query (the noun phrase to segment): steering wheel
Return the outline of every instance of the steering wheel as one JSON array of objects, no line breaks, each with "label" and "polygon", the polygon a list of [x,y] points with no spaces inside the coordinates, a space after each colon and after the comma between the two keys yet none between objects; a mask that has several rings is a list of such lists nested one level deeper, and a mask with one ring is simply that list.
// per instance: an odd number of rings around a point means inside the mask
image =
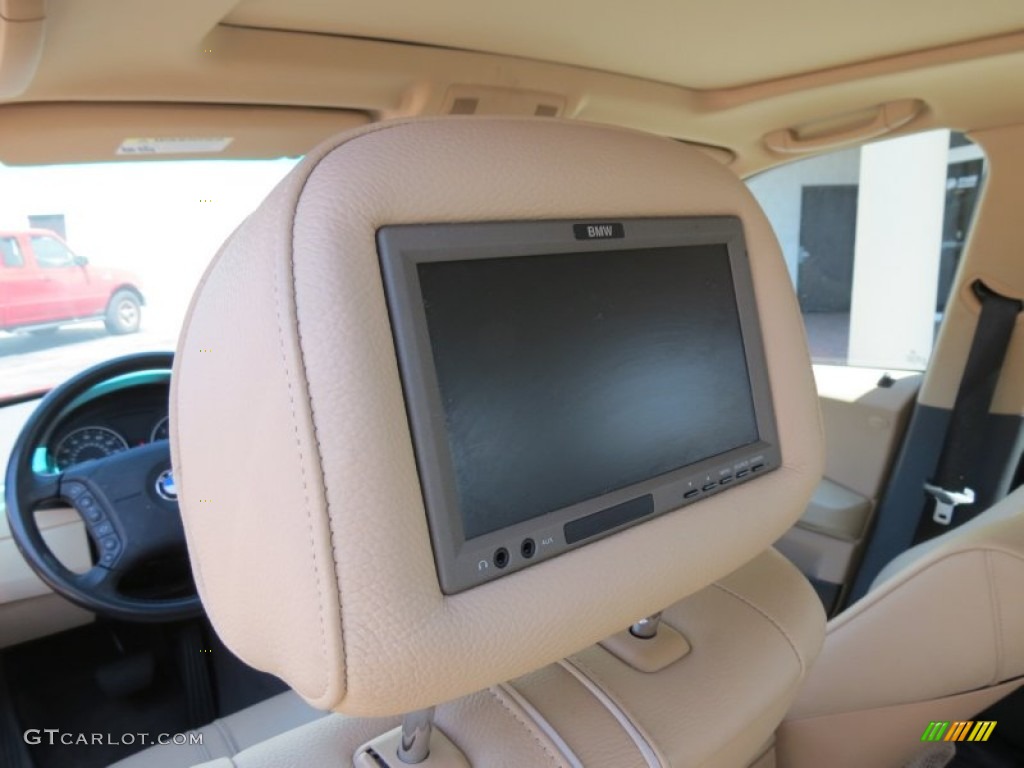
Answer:
[{"label": "steering wheel", "polygon": [[[202,608],[197,594],[167,598],[146,598],[127,595],[119,587],[125,573],[149,559],[185,547],[185,536],[175,495],[168,440],[160,440],[102,458],[90,460],[55,473],[35,472],[32,459],[38,446],[44,445],[57,418],[75,401],[93,387],[125,374],[171,368],[172,353],[141,353],[110,360],[83,371],[46,394],[24,426],[14,446],[6,472],[6,508],[12,537],[30,567],[50,588],[80,606],[98,614],[130,621],[156,622],[177,620],[201,614]],[[81,518],[97,552],[95,564],[85,573],[75,574],[59,562],[45,542],[34,514],[38,508],[49,505],[71,506]]]}]

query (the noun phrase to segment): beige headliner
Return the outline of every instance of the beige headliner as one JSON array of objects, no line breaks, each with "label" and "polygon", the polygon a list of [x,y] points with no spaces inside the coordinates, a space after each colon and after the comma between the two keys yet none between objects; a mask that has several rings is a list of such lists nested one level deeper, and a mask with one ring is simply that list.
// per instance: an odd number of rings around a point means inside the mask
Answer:
[{"label": "beige headliner", "polygon": [[[47,5],[42,59],[26,90],[10,101],[63,103],[68,141],[54,143],[51,130],[23,157],[11,147],[14,130],[0,105],[0,158],[9,163],[103,158],[78,149],[74,141],[74,102],[136,102],[292,106],[365,112],[377,117],[439,114],[452,87],[493,87],[554,94],[568,117],[620,125],[730,149],[737,156],[733,167],[743,175],[788,159],[766,149],[760,137],[776,129],[806,125],[897,99],[921,98],[927,110],[900,131],[909,132],[940,125],[966,131],[1024,122],[1024,3],[996,0],[957,5],[921,0],[822,3],[817,0],[790,0],[782,6],[751,0],[689,3],[649,0],[639,3],[533,0],[502,4],[444,0],[427,4],[401,0],[327,2],[322,0],[179,0],[173,4],[154,0],[53,0]],[[283,155],[320,129],[296,113],[293,137],[287,120],[278,126]],[[123,131],[118,113],[109,113],[112,137]],[[17,121],[20,147],[26,144],[23,118]],[[217,133],[218,115],[210,114],[209,131]],[[256,26],[316,30],[311,32],[260,29]],[[260,153],[274,152],[273,140]]]},{"label": "beige headliner", "polygon": [[469,0],[435,0],[426,3],[403,0],[242,0],[223,21],[244,26],[407,41],[562,63],[699,89],[728,88],[988,36],[1024,26],[1024,4],[1005,0],[976,0],[968,3],[928,0],[859,0],[855,2],[788,0],[777,2],[738,0],[635,0],[628,2],[594,2],[590,0],[521,0],[500,3]]}]

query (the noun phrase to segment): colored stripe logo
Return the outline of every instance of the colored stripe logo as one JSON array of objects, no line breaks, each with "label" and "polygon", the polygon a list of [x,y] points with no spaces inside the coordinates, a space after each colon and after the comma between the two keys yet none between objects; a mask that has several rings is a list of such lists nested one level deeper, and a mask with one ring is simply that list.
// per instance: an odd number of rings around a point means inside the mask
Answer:
[{"label": "colored stripe logo", "polygon": [[988,741],[998,721],[931,721],[920,738],[924,742],[948,741],[952,742],[975,741]]}]

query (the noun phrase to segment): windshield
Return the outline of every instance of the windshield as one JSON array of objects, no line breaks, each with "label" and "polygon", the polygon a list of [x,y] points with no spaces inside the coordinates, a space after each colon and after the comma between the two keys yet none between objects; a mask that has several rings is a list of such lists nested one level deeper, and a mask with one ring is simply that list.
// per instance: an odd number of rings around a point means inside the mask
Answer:
[{"label": "windshield", "polygon": [[298,160],[288,158],[257,161],[160,161],[28,167],[0,167],[0,402],[51,388],[78,371],[109,358],[136,351],[173,349],[193,290],[219,245]]}]

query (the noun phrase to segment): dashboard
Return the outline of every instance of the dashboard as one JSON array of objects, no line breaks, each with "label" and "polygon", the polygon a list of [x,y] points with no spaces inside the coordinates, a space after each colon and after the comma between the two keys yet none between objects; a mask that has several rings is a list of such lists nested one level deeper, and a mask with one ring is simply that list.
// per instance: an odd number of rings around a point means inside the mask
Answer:
[{"label": "dashboard", "polygon": [[169,377],[148,373],[148,380],[139,381],[137,377],[122,377],[129,380],[114,380],[102,387],[96,388],[71,406],[56,423],[45,442],[45,454],[37,458],[50,471],[61,471],[80,463],[160,440],[168,439],[168,417]]}]

